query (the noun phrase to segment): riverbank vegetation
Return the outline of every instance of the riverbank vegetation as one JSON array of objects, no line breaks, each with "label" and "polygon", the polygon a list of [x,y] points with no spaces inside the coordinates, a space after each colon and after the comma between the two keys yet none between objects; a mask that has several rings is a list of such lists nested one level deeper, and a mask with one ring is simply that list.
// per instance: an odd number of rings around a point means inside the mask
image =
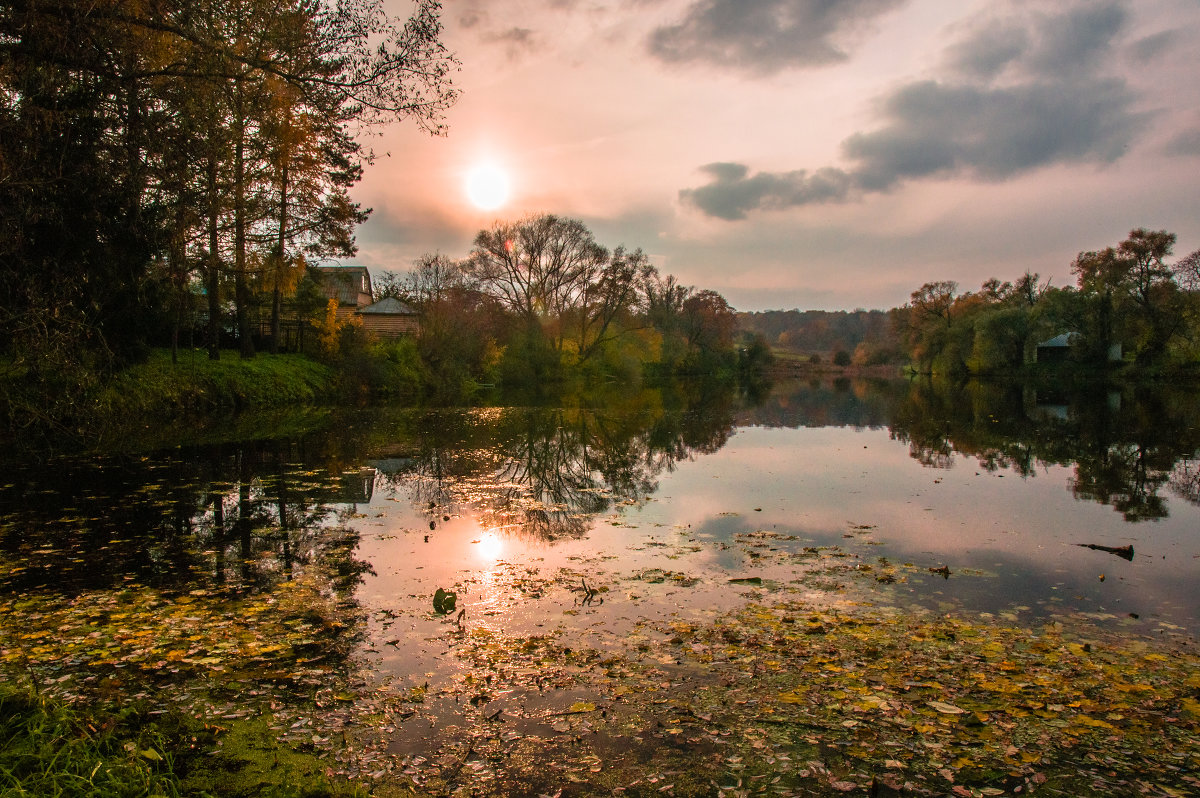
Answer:
[{"label": "riverbank vegetation", "polygon": [[916,373],[955,376],[1117,375],[1138,378],[1194,378],[1200,375],[1200,250],[1172,261],[1175,234],[1137,227],[1122,242],[1097,251],[1081,252],[1070,266],[1077,285],[1057,287],[1028,271],[1012,282],[991,278],[975,291],[961,291],[956,281],[929,281],[913,292],[907,304],[888,311],[774,311],[740,315],[742,327],[760,334],[791,359],[810,357],[814,366],[842,360],[844,365],[904,365]]},{"label": "riverbank vegetation", "polygon": [[1200,352],[1200,251],[1169,263],[1176,237],[1173,233],[1137,228],[1120,244],[1097,251],[1081,252],[1071,265],[1078,285],[1055,288],[1028,272],[1012,283],[991,279],[976,292],[959,293],[955,282],[928,282],[912,294],[911,302],[895,314],[898,335],[907,344],[914,370],[947,374],[1008,374],[1030,365],[1097,372],[1120,370],[1139,376],[1196,376]]},{"label": "riverbank vegetation", "polygon": [[[437,404],[471,402],[487,388],[525,395],[580,392],[584,386],[615,382],[623,385],[658,384],[681,377],[750,382],[760,378],[772,355],[763,340],[739,332],[734,311],[718,293],[684,286],[653,268],[642,251],[607,250],[580,221],[544,214],[480,231],[470,255],[457,261],[439,253],[421,258],[410,272],[383,274],[376,298],[395,297],[412,306],[419,320],[416,330],[396,338],[382,338],[365,329],[360,317],[340,313],[337,299],[325,299],[322,273],[310,269],[282,303],[296,330],[296,353],[251,357],[213,357],[214,351],[164,346],[113,372],[89,349],[63,350],[54,362],[42,361],[14,340],[0,365],[0,388],[10,429],[39,425],[73,429],[131,415],[165,418],[191,413],[332,400],[394,399]],[[147,335],[144,343],[168,344],[178,339]]]}]

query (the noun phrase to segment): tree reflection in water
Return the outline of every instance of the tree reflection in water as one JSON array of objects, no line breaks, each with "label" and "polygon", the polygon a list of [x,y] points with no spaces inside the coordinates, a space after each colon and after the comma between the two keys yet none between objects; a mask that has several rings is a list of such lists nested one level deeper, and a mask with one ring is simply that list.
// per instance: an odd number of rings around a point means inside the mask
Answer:
[{"label": "tree reflection in water", "polygon": [[965,386],[936,381],[913,382],[906,397],[896,405],[891,423],[892,437],[908,443],[913,457],[929,467],[949,468],[958,454],[975,458],[985,470],[1010,469],[1024,477],[1033,476],[1040,466],[1052,464],[1070,467],[1075,471],[1068,485],[1074,497],[1111,506],[1131,522],[1164,518],[1169,514],[1163,487],[1188,501],[1197,502],[1196,454],[1200,447],[1200,409],[1194,392],[1162,386],[1136,389],[1086,385],[1052,391],[1025,386],[970,383]]},{"label": "tree reflection in water", "polygon": [[485,529],[502,529],[545,540],[582,537],[594,518],[619,504],[638,505],[657,490],[659,476],[674,469],[679,461],[721,448],[735,427],[731,394],[712,394],[704,404],[685,411],[669,411],[644,396],[635,405],[603,410],[567,408],[490,409],[425,415],[416,437],[414,455],[401,461],[405,466],[379,478],[393,490],[408,487],[418,506],[427,511],[432,530],[447,513],[471,512]]}]

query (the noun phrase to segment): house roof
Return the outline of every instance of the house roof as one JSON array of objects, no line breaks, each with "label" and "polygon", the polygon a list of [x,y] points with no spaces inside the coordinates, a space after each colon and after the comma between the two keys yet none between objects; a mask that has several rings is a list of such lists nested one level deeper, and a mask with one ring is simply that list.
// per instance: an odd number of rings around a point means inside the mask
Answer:
[{"label": "house roof", "polygon": [[1038,348],[1066,348],[1070,346],[1072,339],[1078,334],[1071,332],[1067,332],[1054,337],[1038,344]]},{"label": "house roof", "polygon": [[417,311],[409,305],[393,297],[386,297],[376,302],[360,309],[358,313],[365,314],[392,315],[417,315]]}]

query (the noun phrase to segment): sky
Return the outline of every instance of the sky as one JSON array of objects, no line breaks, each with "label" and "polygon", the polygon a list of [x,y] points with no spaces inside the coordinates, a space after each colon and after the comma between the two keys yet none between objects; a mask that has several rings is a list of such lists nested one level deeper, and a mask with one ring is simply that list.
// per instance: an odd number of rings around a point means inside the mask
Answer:
[{"label": "sky", "polygon": [[[1079,252],[1117,244],[1136,226],[1177,233],[1176,259],[1200,246],[1200,0],[444,0],[444,42],[462,63],[452,80],[462,95],[446,115],[447,135],[430,137],[410,121],[387,126],[366,142],[377,154],[354,196],[374,213],[359,231],[358,265],[403,272],[426,252],[465,258],[478,230],[533,214],[552,213],[584,221],[602,245],[642,249],[660,271],[696,288],[718,290],[737,310],[892,308],[929,280],[952,280],[969,292],[991,277],[1013,280],[1030,270],[1057,287],[1074,283],[1069,266]],[[508,200],[493,210],[480,209],[467,190],[468,175],[484,164],[508,177]],[[408,13],[407,0],[387,0],[395,13]]]}]

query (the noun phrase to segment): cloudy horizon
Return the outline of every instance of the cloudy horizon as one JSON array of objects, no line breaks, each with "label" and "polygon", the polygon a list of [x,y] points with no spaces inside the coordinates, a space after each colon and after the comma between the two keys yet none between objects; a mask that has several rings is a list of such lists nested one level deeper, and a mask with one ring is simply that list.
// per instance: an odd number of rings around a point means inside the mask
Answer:
[{"label": "cloudy horizon", "polygon": [[[393,126],[369,142],[377,154],[355,196],[375,213],[359,233],[360,265],[402,271],[427,251],[465,257],[475,233],[493,222],[546,211],[583,220],[605,246],[642,248],[658,268],[688,284],[720,291],[738,310],[887,308],[902,304],[924,281],[953,280],[969,291],[991,276],[1011,280],[1029,270],[1058,286],[1073,282],[1068,268],[1076,253],[1118,243],[1135,226],[1177,233],[1176,257],[1199,248],[1200,91],[1193,42],[1200,29],[1200,4],[1194,0],[952,3],[936,0],[450,0],[443,8],[444,40],[463,64],[454,81],[463,94],[447,116],[448,136],[430,138],[411,125]],[[510,201],[489,212],[472,205],[465,190],[466,173],[487,162],[509,175]]]}]

